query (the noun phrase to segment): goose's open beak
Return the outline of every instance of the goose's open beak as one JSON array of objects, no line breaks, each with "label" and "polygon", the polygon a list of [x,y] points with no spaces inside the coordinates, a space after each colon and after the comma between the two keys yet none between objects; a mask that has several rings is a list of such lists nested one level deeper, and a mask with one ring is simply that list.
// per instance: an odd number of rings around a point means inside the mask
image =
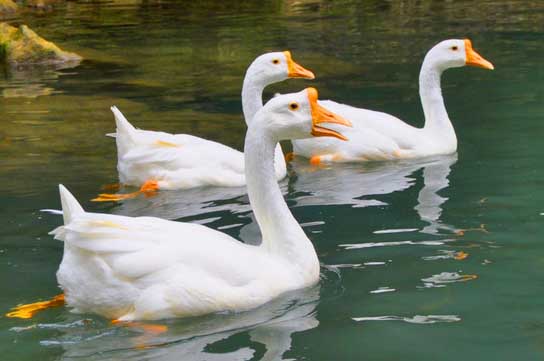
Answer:
[{"label": "goose's open beak", "polygon": [[494,68],[493,64],[485,59],[480,55],[472,48],[472,42],[468,39],[464,40],[465,44],[466,60],[466,65],[474,66],[483,68],[493,70]]},{"label": "goose's open beak", "polygon": [[312,119],[312,129],[311,134],[316,137],[325,136],[334,137],[345,141],[349,140],[345,136],[333,130],[324,127],[319,124],[324,123],[332,123],[339,124],[350,127],[352,126],[351,122],[337,114],[331,112],[317,103],[318,93],[316,89],[312,87],[306,89],[311,107]]},{"label": "goose's open beak", "polygon": [[313,79],[316,77],[315,76],[312,71],[306,69],[294,61],[292,59],[291,54],[289,51],[285,51],[283,52],[287,60],[288,72],[288,77],[291,78],[300,78]]}]

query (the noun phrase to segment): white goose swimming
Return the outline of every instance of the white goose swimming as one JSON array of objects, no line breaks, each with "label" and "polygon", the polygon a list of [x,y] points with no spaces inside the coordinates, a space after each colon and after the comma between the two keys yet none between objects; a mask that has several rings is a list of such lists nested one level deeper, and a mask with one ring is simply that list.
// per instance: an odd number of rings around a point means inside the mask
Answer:
[{"label": "white goose swimming", "polygon": [[[118,169],[120,184],[140,186],[140,192],[125,194],[102,194],[94,201],[114,201],[133,197],[139,193],[159,190],[186,189],[203,186],[224,186],[229,187],[244,186],[246,182],[244,171],[244,156],[242,152],[217,142],[186,134],[175,134],[137,129],[131,125],[117,107],[112,107],[116,122],[117,132],[111,135],[116,137],[118,156]],[[245,121],[248,125],[256,113],[262,106],[262,96],[264,88],[269,85],[290,78],[299,78],[314,79],[314,74],[293,61],[289,51],[264,54],[255,59],[249,67],[245,76],[242,91],[242,104]],[[286,175],[286,163],[279,143],[275,153],[275,179],[283,179]]]},{"label": "white goose swimming", "polygon": [[447,113],[441,91],[440,80],[442,72],[449,68],[470,65],[492,70],[494,66],[473,50],[470,40],[454,40],[441,41],[427,53],[422,65],[419,78],[419,90],[425,118],[424,128],[416,128],[389,114],[353,107],[328,100],[319,102],[320,104],[351,121],[354,127],[343,133],[351,140],[347,142],[341,142],[331,138],[321,143],[311,139],[293,140],[294,154],[310,158],[311,164],[318,164],[322,162],[349,162],[413,158],[454,153],[457,149],[457,140],[454,128]]},{"label": "white goose swimming", "polygon": [[[349,126],[349,122],[318,105],[316,89],[310,88],[298,93],[282,95],[271,100],[257,113],[248,128],[245,143],[245,165],[249,199],[262,234],[262,243],[258,246],[244,244],[226,234],[198,224],[176,222],[150,217],[133,217],[85,212],[78,202],[63,186],[59,186],[64,219],[64,225],[51,232],[58,239],[64,241],[64,254],[56,277],[64,292],[66,303],[76,312],[89,312],[120,321],[145,320],[192,316],[222,311],[244,311],[261,305],[285,292],[313,285],[319,280],[319,263],[314,247],[288,209],[274,175],[274,150],[279,140],[317,136],[330,136],[345,139],[338,133],[323,127],[320,123],[334,123]],[[33,305],[23,305],[8,315],[12,317],[22,317],[31,313]]]}]

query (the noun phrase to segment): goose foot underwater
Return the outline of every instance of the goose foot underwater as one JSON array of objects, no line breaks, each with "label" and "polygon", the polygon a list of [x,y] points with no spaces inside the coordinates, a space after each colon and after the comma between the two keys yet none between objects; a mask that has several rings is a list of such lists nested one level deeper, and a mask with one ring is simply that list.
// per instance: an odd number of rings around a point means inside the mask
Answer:
[{"label": "goose foot underwater", "polygon": [[485,224],[481,224],[480,226],[475,228],[459,229],[455,231],[455,234],[458,236],[464,236],[466,232],[480,232],[488,234],[489,233],[491,233],[486,229]]},{"label": "goose foot underwater", "polygon": [[284,157],[286,162],[287,163],[293,161],[295,157],[295,154],[293,152],[289,152],[287,153],[286,153]]},{"label": "goose foot underwater", "polygon": [[159,324],[155,324],[139,322],[135,321],[122,321],[115,319],[111,321],[112,326],[113,325],[133,328],[135,329],[139,329],[147,333],[154,335],[158,335],[164,333],[168,331],[168,326]]},{"label": "goose foot underwater", "polygon": [[134,339],[134,349],[141,350],[162,346],[162,344],[149,343],[157,336],[161,335],[165,333],[169,330],[168,326],[160,324],[144,322],[132,321],[128,321],[112,320],[111,323],[113,326],[120,327],[124,327],[144,333],[140,336]]},{"label": "goose foot underwater", "polygon": [[463,260],[469,257],[469,254],[463,251],[460,251],[455,253],[453,258],[456,260]]},{"label": "goose foot underwater", "polygon": [[342,155],[338,153],[336,154],[316,155],[310,157],[310,164],[315,165],[320,165],[324,163],[331,162],[339,161],[342,159]]},{"label": "goose foot underwater", "polygon": [[138,191],[130,193],[122,194],[116,194],[102,193],[98,195],[99,196],[90,200],[96,202],[103,202],[118,201],[135,198],[140,195],[143,195],[147,197],[151,197],[155,195],[159,189],[158,181],[152,180],[145,182]]}]

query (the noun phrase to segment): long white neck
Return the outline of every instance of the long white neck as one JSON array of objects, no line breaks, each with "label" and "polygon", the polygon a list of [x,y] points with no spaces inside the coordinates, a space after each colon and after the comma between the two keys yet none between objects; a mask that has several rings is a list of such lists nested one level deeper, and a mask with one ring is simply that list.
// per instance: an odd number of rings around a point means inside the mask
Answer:
[{"label": "long white neck", "polygon": [[255,115],[263,106],[262,99],[262,95],[266,84],[259,79],[256,75],[254,71],[250,68],[246,73],[243,83],[242,92],[242,105],[244,117],[246,124],[249,125]]},{"label": "long white neck", "polygon": [[261,247],[267,252],[285,259],[289,265],[298,266],[305,282],[311,283],[317,280],[319,273],[319,262],[313,245],[291,213],[283,197],[275,177],[273,164],[274,148],[278,142],[256,120],[253,125],[249,126],[246,136],[244,153],[245,157],[245,170],[249,199],[262,235],[262,242]]},{"label": "long white neck", "polygon": [[437,67],[428,57],[426,57],[421,68],[419,80],[419,91],[425,118],[424,132],[428,133],[430,137],[437,140],[450,147],[457,148],[457,140],[454,128],[447,113],[442,95],[440,79],[443,71]]},{"label": "long white neck", "polygon": [[[245,75],[242,90],[242,105],[245,123],[249,126],[255,115],[263,106],[262,97],[263,92],[266,85],[260,78],[256,71],[250,66]],[[274,159],[275,175],[278,178],[283,178],[286,174],[286,164],[281,145],[278,143],[275,149]]]}]

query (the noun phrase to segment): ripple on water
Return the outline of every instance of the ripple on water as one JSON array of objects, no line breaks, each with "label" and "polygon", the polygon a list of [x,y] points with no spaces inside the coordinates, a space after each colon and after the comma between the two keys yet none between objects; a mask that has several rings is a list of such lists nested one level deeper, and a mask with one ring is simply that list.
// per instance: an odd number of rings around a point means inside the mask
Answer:
[{"label": "ripple on water", "polygon": [[242,223],[234,223],[236,224],[232,224],[218,227],[217,229],[219,230],[223,230],[235,228],[244,226],[244,224]]},{"label": "ripple on water", "polygon": [[358,322],[375,321],[400,321],[415,324],[432,324],[442,322],[448,323],[461,321],[460,317],[456,315],[416,315],[412,317],[390,316],[362,317],[352,318],[353,320]]},{"label": "ripple on water", "polygon": [[81,327],[85,326],[92,322],[92,320],[87,319],[78,320],[73,322],[65,323],[40,323],[22,327],[14,327],[10,328],[10,331],[21,332],[30,330],[35,329],[61,329]]},{"label": "ripple on water", "polygon": [[415,245],[436,246],[443,245],[447,242],[454,241],[451,239],[444,239],[446,240],[420,241],[406,241],[384,242],[369,242],[365,243],[343,244],[338,245],[347,250],[368,248],[379,247],[394,246],[411,245]]},{"label": "ripple on water", "polygon": [[423,278],[424,285],[417,288],[435,288],[446,287],[446,284],[458,282],[464,282],[474,280],[479,276],[472,274],[462,274],[455,272],[443,272],[438,274],[437,274],[427,278]]},{"label": "ripple on water", "polygon": [[375,234],[384,234],[401,233],[414,232],[419,230],[416,228],[408,228],[406,229],[390,229],[376,230],[372,232]]},{"label": "ripple on water", "polygon": [[438,250],[438,254],[430,256],[425,256],[421,258],[424,260],[429,261],[442,260],[449,259],[462,260],[468,257],[468,253],[462,252],[464,251],[448,250]]},{"label": "ripple on water", "polygon": [[364,265],[367,266],[377,266],[386,265],[388,261],[389,262],[392,262],[392,260],[388,260],[387,262],[378,261],[364,262]]},{"label": "ripple on water", "polygon": [[347,264],[342,264],[326,265],[325,267],[334,271],[336,271],[336,269],[344,268],[348,268],[353,269],[362,268],[363,264],[359,263],[345,263]]},{"label": "ripple on water", "polygon": [[387,264],[392,262],[392,260],[389,260],[385,261],[372,261],[360,263],[348,263],[338,264],[324,265],[325,268],[330,269],[335,271],[341,268],[357,269],[361,268],[365,268],[365,266],[386,266]]},{"label": "ripple on water", "polygon": [[385,286],[383,287],[379,287],[378,289],[372,290],[368,293],[374,294],[387,293],[391,292],[395,292],[396,290],[396,289]]}]

